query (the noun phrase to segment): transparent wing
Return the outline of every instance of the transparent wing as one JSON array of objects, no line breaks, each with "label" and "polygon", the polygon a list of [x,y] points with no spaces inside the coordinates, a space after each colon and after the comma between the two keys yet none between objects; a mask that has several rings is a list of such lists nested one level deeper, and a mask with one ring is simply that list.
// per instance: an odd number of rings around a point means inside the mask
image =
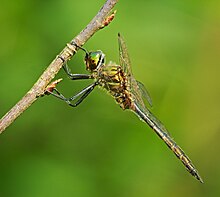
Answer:
[{"label": "transparent wing", "polygon": [[147,101],[152,108],[152,100],[150,95],[143,83],[140,82],[136,80],[137,83],[140,91],[142,95],[142,96],[146,101],[147,99]]},{"label": "transparent wing", "polygon": [[122,66],[123,70],[128,76],[128,77],[132,75],[131,65],[129,56],[127,50],[127,48],[125,42],[123,38],[120,34],[121,33],[118,33],[118,37],[119,51],[119,57],[120,65]]},{"label": "transparent wing", "polygon": [[160,120],[153,115],[150,110],[147,109],[142,98],[146,97],[146,99],[149,103],[150,104],[152,103],[149,94],[143,84],[135,80],[135,79],[132,74],[130,60],[128,54],[126,45],[122,37],[118,33],[120,64],[123,70],[126,74],[128,79],[129,86],[129,90],[131,91],[134,107],[130,110],[132,110],[138,115],[140,119],[147,123],[156,133],[167,145],[181,161],[183,164],[191,174],[201,182],[203,182],[197,171],[191,161],[181,148],[179,147],[169,134],[165,127],[164,126],[160,121]]},{"label": "transparent wing", "polygon": [[146,98],[150,105],[152,105],[152,102],[150,98],[149,94],[143,84],[135,80],[132,73],[130,58],[129,57],[126,44],[123,38],[119,33],[118,36],[119,52],[119,56],[120,64],[124,72],[126,73],[130,87],[130,90],[133,96],[134,101],[139,105],[139,107],[143,109],[147,107],[145,105],[143,99],[144,98]]}]

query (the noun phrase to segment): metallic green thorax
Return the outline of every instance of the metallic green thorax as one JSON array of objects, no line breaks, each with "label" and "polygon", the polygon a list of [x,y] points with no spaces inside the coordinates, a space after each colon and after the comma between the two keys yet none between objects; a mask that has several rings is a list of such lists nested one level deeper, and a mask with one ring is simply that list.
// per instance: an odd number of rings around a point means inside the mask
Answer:
[{"label": "metallic green thorax", "polygon": [[131,95],[127,78],[126,73],[122,70],[121,66],[116,64],[117,63],[110,62],[107,64],[105,64],[105,55],[102,51],[98,50],[100,51],[96,51],[88,53],[85,58],[86,68],[91,72],[92,72],[93,77],[97,80],[98,85],[99,85],[107,90],[115,99],[122,109],[131,109],[132,106]]}]

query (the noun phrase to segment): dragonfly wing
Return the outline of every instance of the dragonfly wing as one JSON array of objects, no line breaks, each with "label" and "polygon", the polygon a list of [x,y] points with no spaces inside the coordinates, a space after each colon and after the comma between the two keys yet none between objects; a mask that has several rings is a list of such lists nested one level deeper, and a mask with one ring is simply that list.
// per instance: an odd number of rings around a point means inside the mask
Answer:
[{"label": "dragonfly wing", "polygon": [[140,91],[142,95],[142,98],[146,99],[152,108],[152,100],[150,95],[143,83],[140,82],[136,80],[137,83]]},{"label": "dragonfly wing", "polygon": [[122,66],[123,70],[128,76],[129,78],[132,74],[131,65],[129,56],[127,51],[127,47],[125,42],[123,38],[120,34],[121,33],[118,33],[118,37],[119,51],[119,57],[120,65]]},{"label": "dragonfly wing", "polygon": [[119,56],[120,64],[124,72],[126,73],[128,81],[130,86],[130,90],[133,96],[133,99],[137,102],[142,109],[146,108],[145,104],[144,103],[143,98],[147,98],[146,99],[151,106],[152,104],[149,94],[146,90],[146,89],[143,84],[135,80],[132,73],[131,64],[126,44],[123,38],[119,33],[118,36],[119,52]]},{"label": "dragonfly wing", "polygon": [[129,85],[130,90],[132,94],[133,104],[131,110],[135,112],[135,114],[139,116],[139,118],[149,125],[156,133],[166,144],[174,153],[181,161],[190,173],[201,182],[203,182],[197,171],[191,161],[181,148],[179,147],[169,134],[165,127],[164,126],[147,108],[145,104],[144,105],[143,97],[146,97],[147,101],[151,104],[152,103],[149,94],[145,89],[143,84],[135,80],[135,79],[132,75],[130,60],[128,54],[126,45],[123,38],[118,34],[119,51],[120,61],[120,65],[122,66],[123,70],[126,74],[128,79]]}]

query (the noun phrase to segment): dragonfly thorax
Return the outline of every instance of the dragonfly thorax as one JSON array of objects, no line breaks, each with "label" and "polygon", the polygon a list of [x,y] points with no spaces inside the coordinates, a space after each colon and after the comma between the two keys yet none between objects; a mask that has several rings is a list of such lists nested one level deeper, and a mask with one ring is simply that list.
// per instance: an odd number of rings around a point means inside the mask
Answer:
[{"label": "dragonfly thorax", "polygon": [[104,65],[105,61],[105,54],[100,50],[96,50],[98,51],[94,51],[87,53],[85,57],[86,69],[90,71],[91,72],[92,72],[98,69],[103,65]]}]

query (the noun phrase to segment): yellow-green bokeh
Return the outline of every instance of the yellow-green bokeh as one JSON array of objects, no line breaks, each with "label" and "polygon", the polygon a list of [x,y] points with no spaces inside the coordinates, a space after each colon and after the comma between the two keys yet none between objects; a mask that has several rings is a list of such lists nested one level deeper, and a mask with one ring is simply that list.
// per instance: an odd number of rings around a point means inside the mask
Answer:
[{"label": "yellow-green bokeh", "polygon": [[[193,197],[220,196],[220,170],[219,146],[220,128],[220,60],[220,5],[218,1],[148,0],[127,1],[120,0],[116,7],[117,14],[115,19],[111,25],[95,34],[84,46],[89,50],[101,49],[106,55],[108,61],[112,60],[118,62],[118,56],[117,33],[120,32],[126,40],[131,58],[133,72],[136,78],[145,84],[153,100],[153,111],[167,127],[171,134],[193,161],[206,183],[202,184],[193,179],[163,142],[143,123],[132,113],[128,111],[122,111],[110,96],[98,88],[77,108],[71,108],[61,101],[49,96],[41,98],[36,102],[7,129],[0,137],[0,197],[48,197],[53,196],[99,197],[108,196],[131,197],[154,196],[184,196]],[[104,2],[84,0],[78,1],[63,0],[43,1],[13,0],[1,2],[0,11],[0,64],[1,68],[0,75],[0,112],[2,116],[27,92],[47,66],[69,41],[81,31],[97,12]],[[70,96],[92,82],[86,81],[70,81],[61,69],[57,77],[61,77],[65,80],[57,86],[65,95]],[[79,52],[69,63],[73,73],[86,73],[83,61],[83,52]]]}]

